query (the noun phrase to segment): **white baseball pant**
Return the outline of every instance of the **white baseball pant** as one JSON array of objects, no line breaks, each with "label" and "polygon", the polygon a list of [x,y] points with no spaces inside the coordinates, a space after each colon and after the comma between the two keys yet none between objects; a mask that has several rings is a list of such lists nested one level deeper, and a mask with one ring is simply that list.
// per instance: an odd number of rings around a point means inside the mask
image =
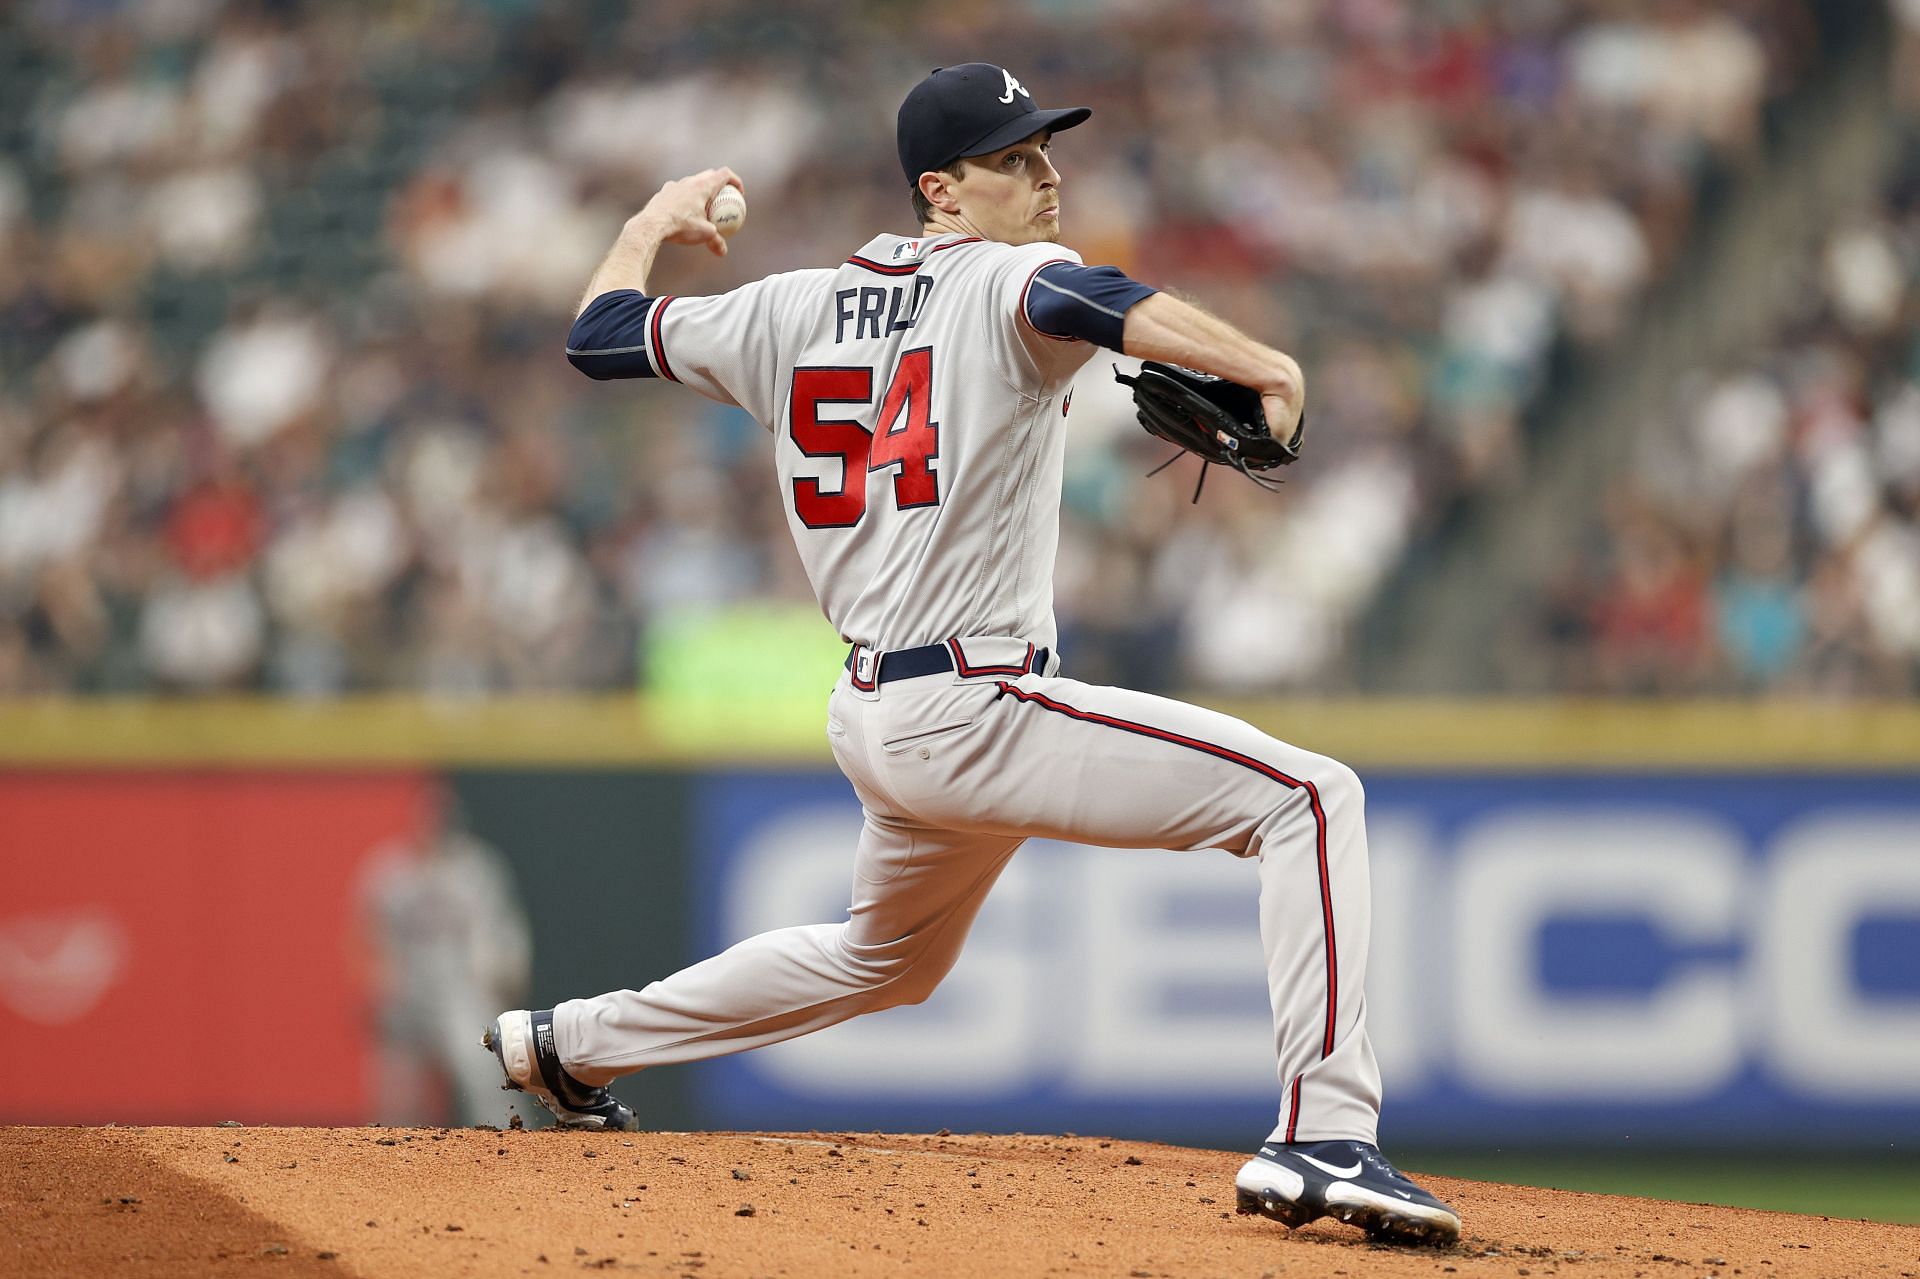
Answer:
[{"label": "white baseball pant", "polygon": [[1266,958],[1282,1104],[1270,1141],[1376,1140],[1380,1079],[1366,1029],[1363,987],[1371,921],[1362,786],[1350,768],[1267,736],[1230,716],[1157,696],[1029,672],[1032,646],[1002,637],[954,641],[961,669],[862,687],[843,674],[829,701],[828,735],[836,758],[865,809],[848,920],[797,927],[764,933],[646,987],[561,1003],[555,1009],[556,1046],[567,1071],[593,1086],[645,1067],[699,1060],[779,1042],[864,1013],[925,1000],[957,961],[972,922],[997,878],[1024,839],[1035,836],[1109,847],[1223,850],[1258,861],[1260,930]]}]

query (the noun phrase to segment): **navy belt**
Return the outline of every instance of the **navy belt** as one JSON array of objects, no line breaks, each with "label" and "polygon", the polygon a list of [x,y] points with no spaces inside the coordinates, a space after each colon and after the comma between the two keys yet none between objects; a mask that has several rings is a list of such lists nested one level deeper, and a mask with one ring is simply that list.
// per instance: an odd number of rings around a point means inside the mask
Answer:
[{"label": "navy belt", "polygon": [[[874,682],[866,687],[943,672],[956,671],[963,677],[990,675],[1020,676],[1037,670],[1044,672],[1049,658],[1049,650],[1028,644],[1025,659],[1021,663],[977,666],[967,662],[959,640],[949,640],[943,643],[873,654],[878,672]],[[849,652],[844,665],[852,673],[860,646],[856,645]]]}]

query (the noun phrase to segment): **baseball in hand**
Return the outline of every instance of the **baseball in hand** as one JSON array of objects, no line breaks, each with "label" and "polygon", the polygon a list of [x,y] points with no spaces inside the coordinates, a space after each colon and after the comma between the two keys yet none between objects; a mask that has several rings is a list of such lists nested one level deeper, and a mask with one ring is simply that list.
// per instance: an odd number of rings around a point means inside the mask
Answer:
[{"label": "baseball in hand", "polygon": [[746,215],[746,203],[740,190],[732,185],[724,185],[710,201],[707,208],[707,216],[722,236],[731,237],[743,226]]}]

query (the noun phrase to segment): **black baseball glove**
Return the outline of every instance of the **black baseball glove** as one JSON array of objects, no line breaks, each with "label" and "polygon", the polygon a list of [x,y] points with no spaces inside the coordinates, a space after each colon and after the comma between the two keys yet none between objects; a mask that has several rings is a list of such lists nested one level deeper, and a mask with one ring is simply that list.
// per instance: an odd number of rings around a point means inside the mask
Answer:
[{"label": "black baseball glove", "polygon": [[1138,375],[1131,378],[1115,369],[1116,381],[1131,387],[1139,422],[1149,432],[1202,459],[1201,485],[1208,465],[1227,465],[1268,488],[1274,485],[1254,474],[1293,463],[1300,456],[1306,424],[1304,413],[1288,441],[1275,440],[1266,421],[1260,394],[1250,387],[1181,366],[1145,360]]}]

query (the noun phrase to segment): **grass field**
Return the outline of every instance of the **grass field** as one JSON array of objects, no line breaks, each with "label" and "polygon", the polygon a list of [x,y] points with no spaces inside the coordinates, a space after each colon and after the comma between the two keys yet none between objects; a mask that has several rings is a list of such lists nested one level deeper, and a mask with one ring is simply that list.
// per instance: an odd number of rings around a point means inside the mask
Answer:
[{"label": "grass field", "polygon": [[1787,1151],[1730,1154],[1660,1153],[1656,1154],[1396,1151],[1396,1161],[1425,1172],[1489,1181],[1664,1199],[1898,1223],[1920,1224],[1920,1158],[1878,1155],[1838,1156]]}]

